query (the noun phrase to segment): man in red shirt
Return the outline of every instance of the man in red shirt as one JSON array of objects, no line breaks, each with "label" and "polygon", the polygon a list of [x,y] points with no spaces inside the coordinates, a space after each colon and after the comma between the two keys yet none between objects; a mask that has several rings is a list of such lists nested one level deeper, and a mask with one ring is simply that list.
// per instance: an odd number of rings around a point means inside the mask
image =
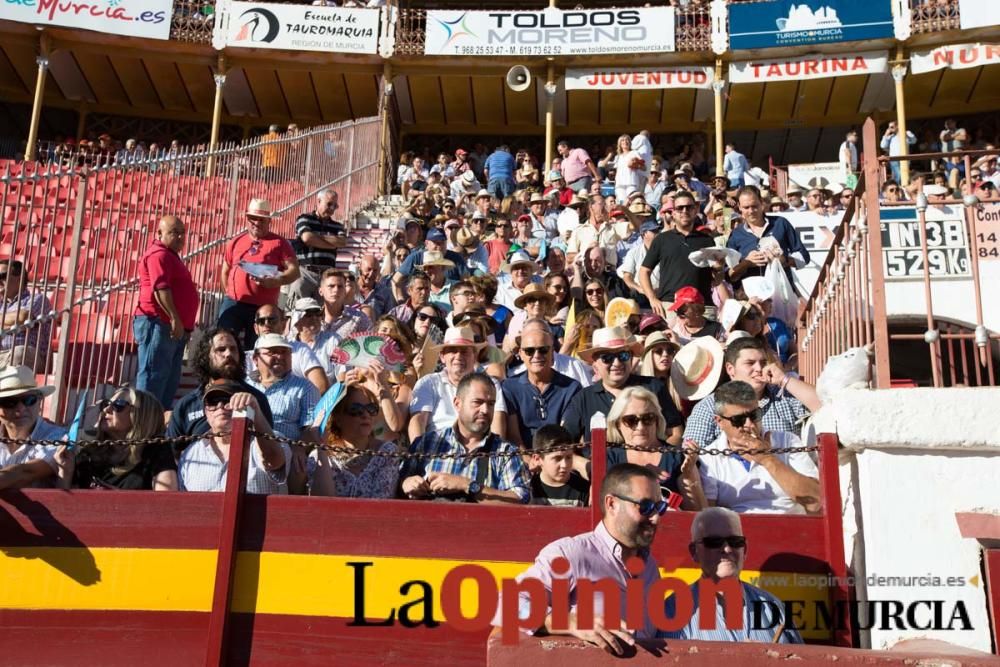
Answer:
[{"label": "man in red shirt", "polygon": [[484,242],[483,245],[487,250],[489,267],[490,271],[493,275],[498,275],[502,264],[505,261],[511,246],[512,230],[512,225],[510,221],[503,218],[498,218],[495,224],[495,238]]},{"label": "man in red shirt", "polygon": [[194,328],[199,306],[199,292],[179,254],[185,243],[185,225],[175,216],[167,215],[160,220],[157,235],[139,261],[139,298],[133,321],[133,332],[138,348],[137,388],[153,393],[165,409],[169,410],[180,381],[184,352],[189,335]]},{"label": "man in red shirt", "polygon": [[257,337],[253,327],[255,314],[261,305],[277,305],[280,287],[291,283],[299,278],[300,272],[296,255],[290,243],[283,238],[270,232],[270,222],[272,217],[270,201],[262,199],[252,199],[246,212],[247,231],[235,237],[226,246],[221,275],[225,296],[219,312],[218,326],[232,331],[238,336],[242,335],[244,349],[252,349]]}]

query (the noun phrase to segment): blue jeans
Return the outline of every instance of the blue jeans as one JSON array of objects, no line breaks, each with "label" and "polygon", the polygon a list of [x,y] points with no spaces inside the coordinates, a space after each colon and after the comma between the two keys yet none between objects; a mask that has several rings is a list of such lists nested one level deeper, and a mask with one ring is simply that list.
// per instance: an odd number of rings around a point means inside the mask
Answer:
[{"label": "blue jeans", "polygon": [[893,180],[898,184],[902,185],[900,161],[890,161],[889,163],[892,176]]},{"label": "blue jeans", "polygon": [[243,351],[253,349],[257,336],[254,330],[254,320],[256,312],[259,306],[252,304],[235,301],[229,297],[225,297],[220,307],[217,326],[227,329],[233,332],[241,342]]},{"label": "blue jeans", "polygon": [[170,325],[155,317],[136,315],[133,320],[133,333],[138,346],[138,367],[136,388],[154,394],[166,411],[171,408],[181,377],[184,351],[189,337],[187,334],[180,340],[171,339]]},{"label": "blue jeans", "polygon": [[492,196],[498,199],[502,199],[513,195],[516,185],[513,179],[503,178],[491,178],[488,183],[487,189]]}]

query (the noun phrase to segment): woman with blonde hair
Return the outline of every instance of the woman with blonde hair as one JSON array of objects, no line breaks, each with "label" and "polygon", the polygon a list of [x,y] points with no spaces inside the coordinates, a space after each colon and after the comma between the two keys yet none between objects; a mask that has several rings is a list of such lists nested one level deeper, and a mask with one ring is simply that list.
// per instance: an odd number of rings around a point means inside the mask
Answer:
[{"label": "woman with blonde hair", "polygon": [[398,452],[394,442],[381,442],[372,436],[380,412],[379,398],[366,387],[359,384],[346,384],[323,429],[323,442],[338,449],[335,453],[319,447],[311,453],[309,466],[311,495],[359,498],[395,498],[400,466],[394,456]]},{"label": "woman with blonde hair", "polygon": [[677,410],[683,414],[682,402],[671,380],[671,371],[673,359],[681,347],[674,342],[670,334],[662,331],[656,331],[646,337],[640,365],[639,375],[659,379],[667,388],[670,396]]},{"label": "woman with blonde hair", "polygon": [[614,465],[626,462],[649,467],[657,471],[665,499],[669,501],[672,494],[680,495],[680,509],[697,511],[707,506],[697,466],[697,456],[694,452],[682,453],[675,448],[667,449],[666,422],[656,395],[642,386],[631,386],[622,390],[612,405],[607,416],[607,446],[606,460],[608,469]]},{"label": "woman with blonde hair", "polygon": [[61,447],[56,459],[62,463],[59,473],[61,488],[106,488],[128,490],[152,489],[159,491],[174,491],[178,489],[177,467],[171,447],[165,443],[149,443],[145,441],[162,436],[164,431],[164,411],[158,400],[151,393],[129,387],[121,387],[111,397],[98,403],[100,412],[95,439],[74,451],[68,446]]}]

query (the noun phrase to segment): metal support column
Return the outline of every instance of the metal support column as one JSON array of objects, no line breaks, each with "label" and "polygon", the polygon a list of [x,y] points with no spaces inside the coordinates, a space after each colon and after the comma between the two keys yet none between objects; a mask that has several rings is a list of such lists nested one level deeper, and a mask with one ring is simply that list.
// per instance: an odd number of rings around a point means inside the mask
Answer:
[{"label": "metal support column", "polygon": [[38,129],[46,79],[46,75],[49,64],[48,36],[43,33],[40,39],[39,54],[36,58],[37,68],[36,83],[25,155],[25,161],[35,160],[37,156]]},{"label": "metal support column", "polygon": [[[217,69],[213,76],[215,87],[215,92],[209,150],[212,154],[217,150],[220,128],[223,99],[223,92],[226,79],[226,73],[224,57],[220,55],[218,59],[218,64]],[[216,159],[214,155],[210,154],[207,165],[206,176],[213,177]]]},{"label": "metal support column", "polygon": [[[899,145],[900,155],[905,156],[909,154],[909,145],[907,139],[907,133],[904,84],[907,68],[903,46],[898,46],[896,54],[896,60],[892,67],[891,71],[895,86],[895,95]],[[901,185],[905,186],[909,184],[909,161],[902,159],[899,163]]]},{"label": "metal support column", "polygon": [[724,150],[723,127],[722,96],[722,92],[725,86],[725,82],[722,76],[722,63],[721,59],[716,59],[715,76],[712,85],[714,96],[715,152],[715,174],[723,174]]}]

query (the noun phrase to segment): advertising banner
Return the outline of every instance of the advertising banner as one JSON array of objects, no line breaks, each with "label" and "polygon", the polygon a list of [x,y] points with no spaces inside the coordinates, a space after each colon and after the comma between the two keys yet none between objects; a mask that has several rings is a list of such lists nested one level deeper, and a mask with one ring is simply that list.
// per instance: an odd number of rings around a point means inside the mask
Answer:
[{"label": "advertising banner", "polygon": [[803,290],[802,294],[807,295],[811,292],[817,280],[821,268],[825,262],[835,236],[836,230],[842,219],[843,211],[829,215],[822,215],[812,212],[785,211],[780,213],[768,214],[768,217],[782,217],[788,220],[797,231],[803,244],[810,253],[810,262],[802,268],[796,269],[794,273]]},{"label": "advertising banner", "polygon": [[[926,227],[929,272],[932,278],[971,277],[969,246],[964,215],[962,207],[940,206],[929,206],[926,211],[927,222]],[[920,225],[915,207],[893,207],[881,209],[880,222],[885,278],[899,280],[923,280],[924,266],[921,242]]]},{"label": "advertising banner", "polygon": [[977,243],[978,254],[980,261],[1000,261],[1000,202],[985,202],[973,210],[974,226]]},{"label": "advertising banner", "polygon": [[734,50],[756,49],[892,38],[895,34],[890,0],[776,0],[772,2],[733,3],[729,4],[730,48]]},{"label": "advertising banner", "polygon": [[995,0],[959,0],[960,24],[961,29],[968,29],[1000,25],[1000,4]]},{"label": "advertising banner", "polygon": [[380,24],[380,9],[346,8],[303,5],[269,4],[232,1],[226,39],[227,46],[237,47],[368,54],[377,53]]},{"label": "advertising banner", "polygon": [[831,184],[846,185],[846,175],[841,164],[836,162],[828,163],[796,164],[788,164],[787,169],[789,181],[799,185],[803,188],[808,188],[814,183],[820,184],[824,180]]},{"label": "advertising banner", "polygon": [[0,19],[46,26],[59,26],[133,37],[167,40],[169,36],[172,13],[172,0],[135,0],[67,2],[56,0],[6,0],[0,4]]},{"label": "advertising banner", "polygon": [[911,73],[918,74],[943,69],[965,69],[984,65],[1000,63],[1000,45],[978,44],[946,45],[930,50],[912,52],[910,58]]},{"label": "advertising banner", "polygon": [[641,68],[567,69],[565,75],[565,89],[570,90],[660,89],[671,88],[687,88],[710,89],[714,75],[711,67]]},{"label": "advertising banner", "polygon": [[491,11],[453,10],[428,10],[426,20],[425,55],[493,56],[583,55],[674,52],[674,9],[670,7],[642,8],[579,10],[563,10],[552,8],[534,11],[495,10]]},{"label": "advertising banner", "polygon": [[817,55],[783,59],[741,62],[731,63],[729,71],[729,80],[733,83],[764,83],[778,81],[814,79],[887,72],[888,52],[880,52],[869,52],[850,55]]}]

